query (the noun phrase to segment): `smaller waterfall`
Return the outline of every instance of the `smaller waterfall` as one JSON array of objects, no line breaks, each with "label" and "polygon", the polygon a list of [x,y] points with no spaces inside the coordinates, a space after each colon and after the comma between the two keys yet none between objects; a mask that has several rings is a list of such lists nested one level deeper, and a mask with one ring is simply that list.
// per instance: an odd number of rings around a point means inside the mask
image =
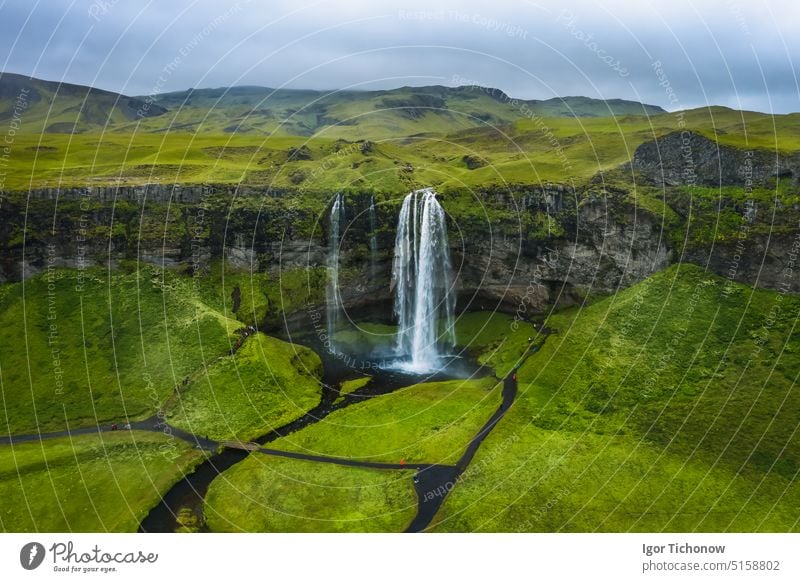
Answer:
[{"label": "smaller waterfall", "polygon": [[370,197],[370,204],[368,213],[370,232],[369,246],[370,248],[370,259],[371,279],[374,281],[377,275],[377,224],[374,197]]},{"label": "smaller waterfall", "polygon": [[[451,349],[455,344],[454,323],[454,299],[445,214],[432,189],[424,189],[408,193],[402,205],[397,229],[393,267],[393,284],[395,288],[395,313],[399,324],[396,347],[397,354],[409,360],[406,368],[418,372],[429,372],[441,367],[439,350],[444,345]],[[444,333],[440,335],[440,323],[444,324]]]},{"label": "smaller waterfall", "polygon": [[342,305],[339,284],[339,260],[341,229],[345,221],[345,208],[343,194],[337,194],[335,198],[331,209],[328,239],[328,261],[326,295],[326,315],[327,331],[332,351],[336,351],[335,344],[335,335],[338,330],[338,323]]}]

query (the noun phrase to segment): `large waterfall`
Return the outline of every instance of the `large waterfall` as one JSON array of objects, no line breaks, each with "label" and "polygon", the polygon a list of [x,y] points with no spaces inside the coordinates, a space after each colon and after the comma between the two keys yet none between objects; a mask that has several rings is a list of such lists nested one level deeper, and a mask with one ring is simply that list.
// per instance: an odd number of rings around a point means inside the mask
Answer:
[{"label": "large waterfall", "polygon": [[420,372],[429,372],[442,367],[441,358],[443,348],[450,349],[455,345],[454,325],[454,299],[445,214],[432,189],[424,189],[408,193],[402,204],[397,230],[393,267],[393,283],[395,287],[395,314],[399,320],[396,348],[398,355],[407,359],[406,368]]},{"label": "large waterfall", "polygon": [[328,243],[328,264],[326,294],[326,315],[327,331],[332,351],[336,351],[335,344],[335,335],[338,329],[338,322],[341,311],[341,296],[339,286],[339,260],[341,228],[345,221],[345,208],[343,194],[337,194],[332,205],[330,216]]}]

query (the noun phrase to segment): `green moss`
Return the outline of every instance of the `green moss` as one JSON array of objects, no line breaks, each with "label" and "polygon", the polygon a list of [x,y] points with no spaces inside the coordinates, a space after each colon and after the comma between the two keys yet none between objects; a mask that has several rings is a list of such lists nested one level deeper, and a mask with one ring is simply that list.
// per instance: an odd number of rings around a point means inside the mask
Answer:
[{"label": "green moss", "polygon": [[543,240],[562,237],[566,233],[563,227],[554,216],[543,212],[537,212],[532,215],[528,213],[523,214],[523,228],[531,240]]},{"label": "green moss", "polygon": [[0,351],[0,377],[6,414],[2,418],[0,433],[19,434],[93,425],[99,422],[146,417],[155,413],[178,382],[229,349],[232,331],[242,324],[208,306],[197,297],[187,279],[155,268],[148,267],[132,273],[109,273],[92,269],[84,272],[55,270],[21,283],[6,286],[0,317],[0,344],[16,348]]},{"label": "green moss", "polygon": [[791,330],[800,310],[800,298],[733,284],[689,264],[669,268],[632,287],[582,309],[571,309],[550,317],[547,324],[558,331],[519,369],[519,397],[479,450],[472,464],[481,469],[466,476],[451,494],[438,518],[444,530],[614,531],[725,531],[795,531],[800,445],[795,429],[800,407],[796,378],[800,337]]},{"label": "green moss", "polygon": [[541,340],[533,324],[499,312],[472,312],[459,315],[455,327],[458,348],[465,350],[476,358],[480,363],[493,369],[498,377],[504,377],[515,367],[519,366],[529,354],[537,338]]},{"label": "green moss", "polygon": [[785,180],[781,180],[773,188],[713,187],[683,187],[669,190],[667,200],[675,207],[684,209],[687,219],[678,229],[673,229],[673,245],[682,245],[684,237],[689,248],[705,248],[714,244],[731,245],[754,236],[763,236],[795,232],[798,217],[796,209],[800,201],[797,190]]},{"label": "green moss", "polygon": [[170,400],[169,421],[174,425],[196,434],[206,435],[216,440],[232,439],[251,440],[301,416],[319,402],[320,394],[319,381],[323,367],[319,357],[309,349],[260,334],[248,338],[234,356],[221,357],[191,377],[186,388],[181,388],[180,394]]},{"label": "green moss", "polygon": [[715,467],[699,459],[671,453],[631,436],[598,435],[542,430],[518,420],[513,426],[505,425],[505,431],[491,434],[483,444],[472,471],[468,470],[446,500],[433,525],[433,531],[464,532],[651,532],[655,531],[682,532],[776,532],[798,531],[795,508],[800,500],[800,489],[781,476],[747,470],[738,472],[728,467]]},{"label": "green moss", "polygon": [[210,486],[206,499],[204,512],[208,526],[216,532],[402,532],[416,514],[417,500],[414,491],[410,471],[386,471],[365,469],[314,462],[283,459],[254,453],[215,479]]},{"label": "green moss", "polygon": [[165,493],[195,465],[202,460],[202,454],[184,442],[159,434],[130,431],[121,431],[100,436],[74,436],[44,441],[0,446],[0,495],[4,500],[0,515],[0,530],[8,532],[135,532],[140,522]]},{"label": "green moss", "polygon": [[457,380],[418,384],[393,393],[364,401],[335,412],[319,422],[274,442],[272,446],[279,449],[364,460],[396,463],[403,459],[407,461],[451,464],[456,462],[469,442],[498,406],[500,401],[500,388],[492,377],[478,380]]},{"label": "green moss", "polygon": [[372,376],[365,376],[354,379],[345,381],[341,383],[340,388],[340,396],[346,395],[356,391],[365,386],[372,380]]}]

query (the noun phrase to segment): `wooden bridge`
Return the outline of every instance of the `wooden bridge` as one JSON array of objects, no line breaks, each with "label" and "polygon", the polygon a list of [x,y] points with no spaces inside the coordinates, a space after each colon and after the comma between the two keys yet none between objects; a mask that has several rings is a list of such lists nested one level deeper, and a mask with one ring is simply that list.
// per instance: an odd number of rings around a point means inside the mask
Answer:
[{"label": "wooden bridge", "polygon": [[258,443],[252,442],[247,442],[232,440],[227,440],[220,443],[223,447],[228,448],[239,449],[249,451],[255,451],[260,449],[262,447]]}]

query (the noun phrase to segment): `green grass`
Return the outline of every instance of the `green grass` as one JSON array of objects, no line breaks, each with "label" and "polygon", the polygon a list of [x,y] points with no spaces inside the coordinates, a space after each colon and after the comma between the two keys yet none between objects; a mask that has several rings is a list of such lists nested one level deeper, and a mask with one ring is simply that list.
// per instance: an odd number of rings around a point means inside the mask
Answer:
[{"label": "green grass", "polygon": [[800,364],[800,337],[794,329],[800,307],[800,298],[728,283],[692,265],[675,265],[645,281],[583,309],[572,309],[552,316],[546,323],[560,333],[550,336],[540,352],[528,358],[519,373],[521,391],[515,404],[480,449],[473,463],[483,468],[458,486],[441,510],[441,528],[461,531],[474,529],[515,530],[555,499],[553,513],[524,529],[607,530],[611,531],[642,530],[796,530],[797,478],[800,467],[800,441],[796,429],[800,406],[796,377]]},{"label": "green grass", "polygon": [[478,362],[493,369],[498,377],[504,377],[515,367],[522,364],[532,345],[537,336],[537,331],[532,324],[509,315],[496,312],[471,312],[460,315],[456,323],[456,336],[457,346],[477,358]]},{"label": "green grass", "polygon": [[0,532],[135,532],[140,522],[172,485],[201,460],[202,454],[185,443],[161,434],[121,431],[100,436],[83,436],[0,446],[0,492],[3,502],[0,512]]},{"label": "green grass", "polygon": [[[283,327],[283,315],[301,310],[311,305],[318,304],[324,301],[326,271],[324,267],[300,268],[286,268],[279,273],[268,273],[233,266],[227,261],[215,260],[204,270],[190,278],[193,290],[201,301],[210,307],[244,324],[261,327],[265,325]],[[232,294],[237,286],[241,296],[238,308],[234,311]]]},{"label": "green grass", "polygon": [[501,393],[494,378],[422,383],[339,410],[317,423],[274,442],[271,446],[278,449],[364,460],[397,463],[401,461],[452,464],[456,462],[470,441],[499,405]]},{"label": "green grass", "polygon": [[[800,114],[773,116],[715,108],[686,111],[682,119],[673,114],[587,118],[541,117],[525,120],[513,115],[499,125],[485,124],[456,113],[443,116],[426,112],[421,118],[409,119],[398,113],[361,116],[358,123],[288,136],[284,130],[268,136],[261,131],[227,133],[212,121],[199,134],[179,123],[166,133],[146,133],[164,125],[165,116],[144,120],[135,133],[124,124],[105,134],[46,135],[19,134],[16,139],[5,186],[8,190],[24,190],[30,187],[156,183],[223,184],[243,183],[313,193],[358,190],[377,192],[403,192],[415,186],[427,185],[464,192],[471,199],[471,189],[488,186],[535,185],[547,182],[583,184],[600,171],[610,171],[629,160],[638,145],[670,132],[685,128],[739,148],[763,148],[790,153],[800,149]],[[471,103],[463,112],[491,111],[496,102]],[[484,167],[469,169],[463,160],[465,155],[481,159]],[[338,106],[362,113],[363,104],[342,102]],[[291,157],[291,151],[306,146],[309,151],[303,159]],[[360,140],[372,140],[371,149],[362,152]],[[178,115],[198,115],[188,110]]]},{"label": "green grass", "polygon": [[257,334],[248,338],[234,356],[223,356],[192,376],[186,388],[181,388],[180,395],[170,400],[169,423],[196,434],[207,435],[215,440],[232,439],[251,440],[299,417],[319,402],[322,364],[318,356],[308,348],[288,343],[262,334]]},{"label": "green grass", "polygon": [[[755,187],[746,189],[741,187],[682,187],[670,193],[669,204],[692,209],[691,216],[685,229],[680,229],[677,247],[685,236],[688,247],[707,248],[714,244],[732,246],[742,240],[746,245],[749,238],[794,233],[797,227],[797,210],[800,206],[800,195],[789,179],[782,179],[772,188]],[[745,215],[749,205],[752,215],[749,220]],[[734,255],[736,251],[730,251],[730,255]]]},{"label": "green grass", "polygon": [[355,379],[347,380],[341,383],[339,392],[341,397],[356,391],[365,386],[372,380],[372,376],[363,376]]},{"label": "green grass", "polygon": [[0,433],[17,434],[56,430],[130,418],[142,418],[155,413],[176,385],[204,364],[227,352],[233,340],[230,334],[242,324],[204,303],[193,290],[190,279],[151,267],[143,267],[140,271],[108,273],[94,268],[84,272],[55,270],[26,281],[0,287],[0,375],[4,412],[0,419]]},{"label": "green grass", "polygon": [[204,511],[208,528],[216,532],[401,532],[416,515],[417,500],[412,484],[411,471],[383,471],[340,466],[315,462],[284,459],[252,453],[248,458],[225,472],[213,481],[207,494]]},{"label": "green grass", "polygon": [[446,500],[435,521],[432,531],[581,532],[738,531],[742,532],[799,531],[796,508],[800,502],[800,490],[778,475],[766,475],[753,471],[737,472],[727,467],[713,467],[701,459],[665,453],[655,446],[632,436],[611,436],[543,430],[518,421],[511,430],[504,420],[503,431],[489,436],[482,446],[482,451]]}]

